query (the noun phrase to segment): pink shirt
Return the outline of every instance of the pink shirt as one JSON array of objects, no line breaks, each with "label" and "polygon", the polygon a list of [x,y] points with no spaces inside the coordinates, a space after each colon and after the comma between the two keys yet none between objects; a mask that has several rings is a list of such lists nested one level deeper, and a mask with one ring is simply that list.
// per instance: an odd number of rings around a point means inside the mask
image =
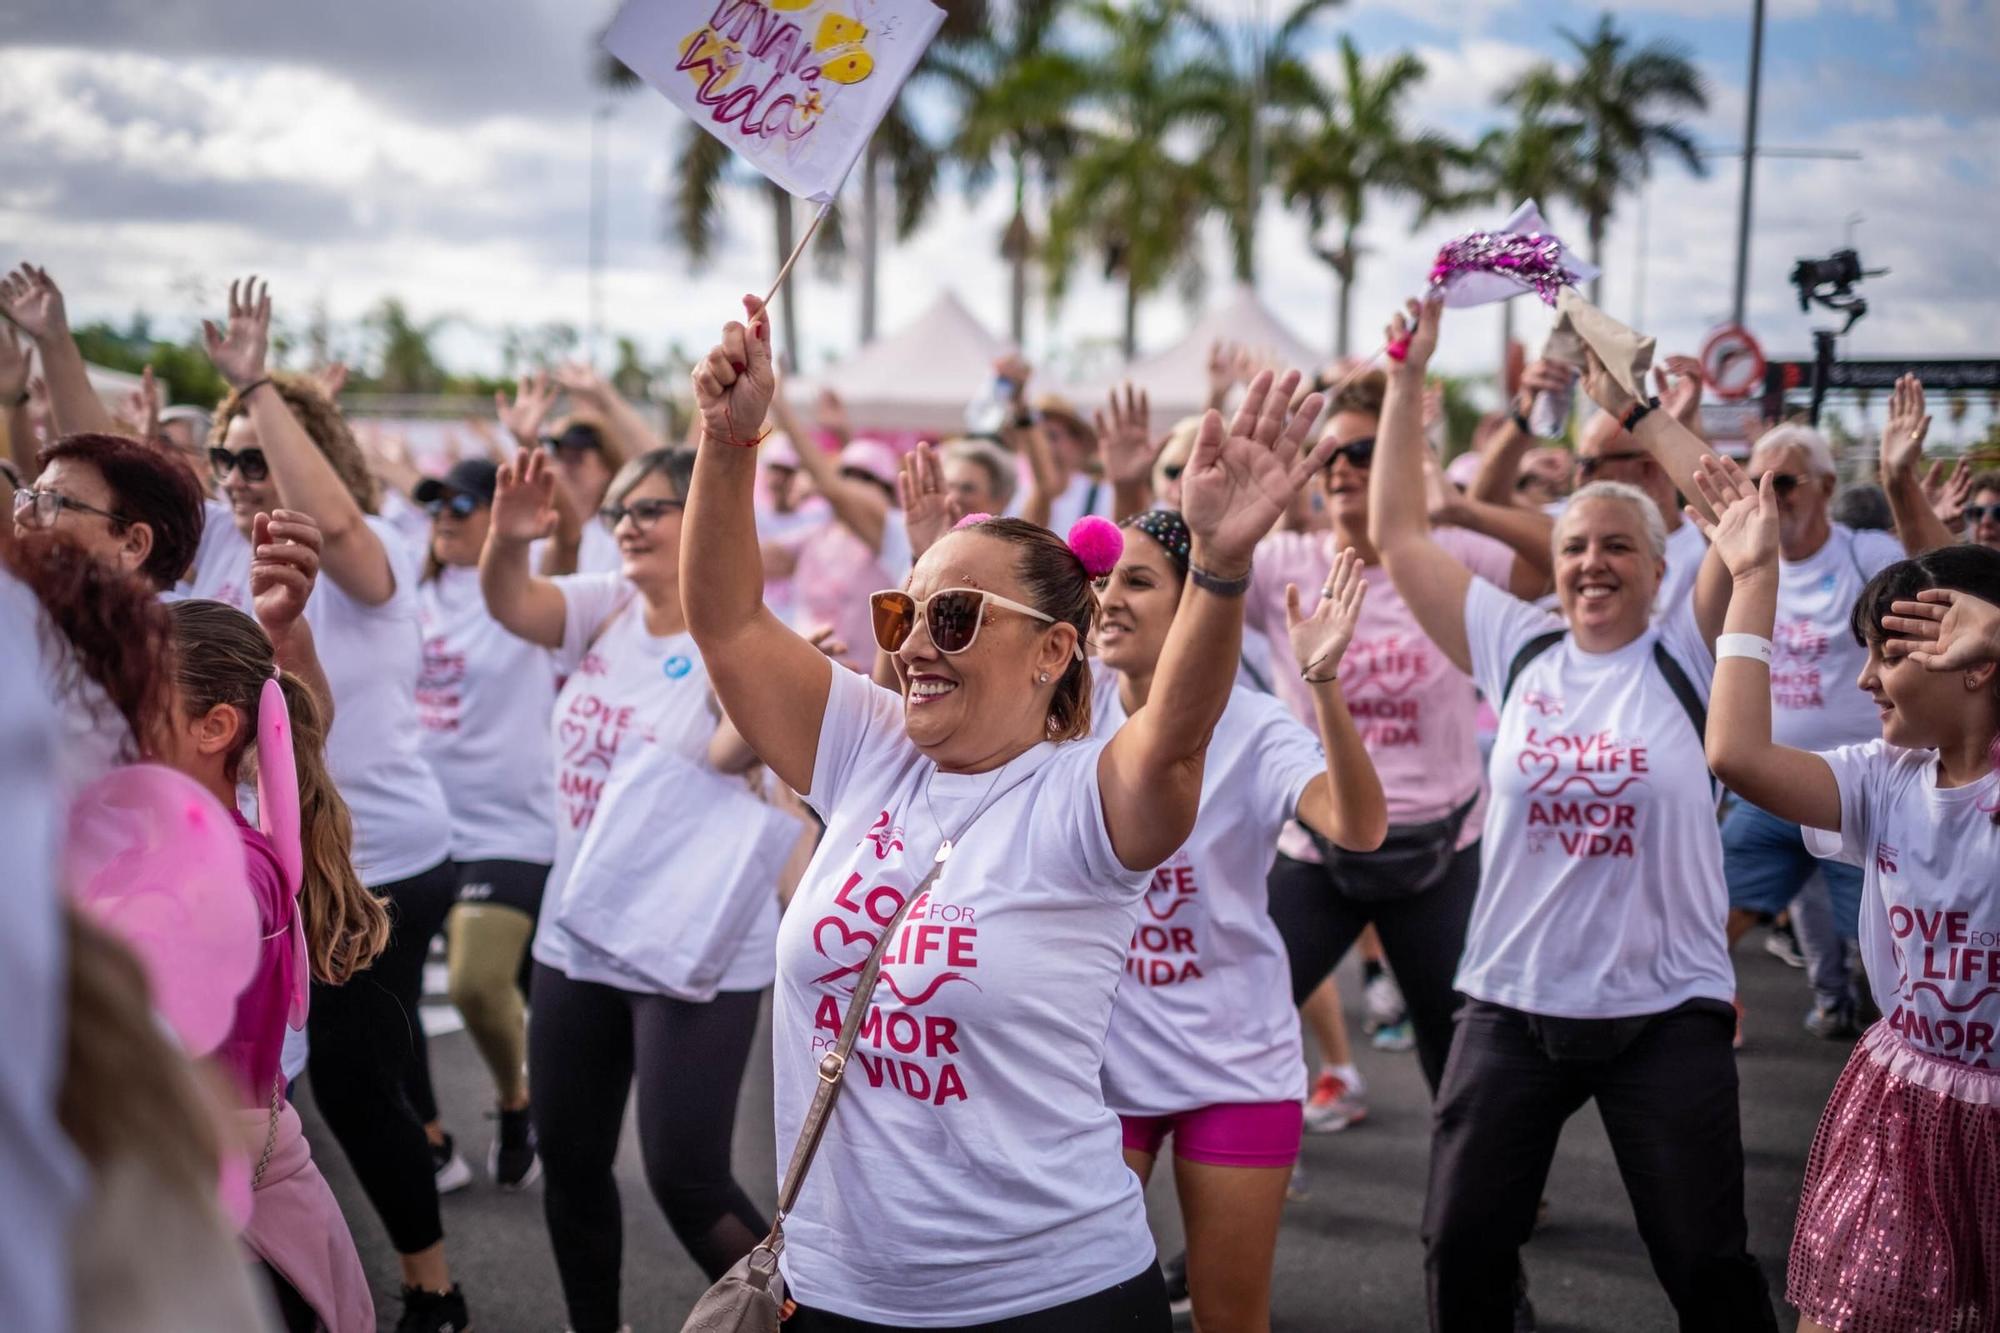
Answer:
[{"label": "pink shirt", "polygon": [[232,811],[245,851],[248,881],[259,912],[261,944],[257,971],[240,996],[231,1030],[214,1056],[229,1073],[248,1106],[268,1106],[273,1088],[280,1077],[280,1059],[294,977],[291,925],[297,902],[288,891],[273,847],[263,833]]},{"label": "pink shirt", "polygon": [[873,667],[875,646],[868,597],[873,592],[901,586],[901,576],[890,573],[877,553],[839,521],[830,519],[799,540],[793,586],[797,623],[806,630],[828,623],[849,650],[843,662],[865,673]]},{"label": "pink shirt", "polygon": [[[1445,817],[1476,792],[1482,793],[1462,826],[1461,848],[1478,839],[1484,820],[1483,770],[1476,735],[1477,694],[1470,677],[1456,668],[1426,635],[1380,565],[1369,565],[1362,572],[1368,588],[1355,636],[1339,669],[1344,693],[1384,790],[1390,823],[1402,826]],[[1272,646],[1274,690],[1306,725],[1317,728],[1310,692],[1294,668],[1286,619],[1285,587],[1296,583],[1304,603],[1317,596],[1332,568],[1335,538],[1330,534],[1279,532],[1259,543],[1246,611],[1246,631],[1264,633]],[[1475,575],[1505,590],[1515,557],[1502,543],[1457,528],[1440,528],[1434,538]],[[1288,825],[1279,847],[1296,859],[1317,861],[1317,855],[1296,825]]]}]

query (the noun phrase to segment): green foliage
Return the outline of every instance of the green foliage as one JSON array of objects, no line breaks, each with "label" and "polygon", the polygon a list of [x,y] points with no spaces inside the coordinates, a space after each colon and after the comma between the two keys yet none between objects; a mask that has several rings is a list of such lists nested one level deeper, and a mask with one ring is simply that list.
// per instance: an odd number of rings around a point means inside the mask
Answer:
[{"label": "green foliage", "polygon": [[150,364],[157,378],[165,382],[173,404],[213,407],[226,392],[226,385],[214,369],[196,337],[176,344],[153,338],[149,317],[136,313],[124,331],[101,321],[74,330],[75,339],[86,361],[118,371],[139,375]]}]

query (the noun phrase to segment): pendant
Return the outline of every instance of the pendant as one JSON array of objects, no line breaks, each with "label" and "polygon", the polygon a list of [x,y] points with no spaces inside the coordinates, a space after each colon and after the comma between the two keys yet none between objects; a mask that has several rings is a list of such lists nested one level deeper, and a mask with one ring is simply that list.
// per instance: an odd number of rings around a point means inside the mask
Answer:
[{"label": "pendant", "polygon": [[940,845],[935,857],[935,862],[941,864],[949,858],[953,850],[953,841],[947,837]]}]

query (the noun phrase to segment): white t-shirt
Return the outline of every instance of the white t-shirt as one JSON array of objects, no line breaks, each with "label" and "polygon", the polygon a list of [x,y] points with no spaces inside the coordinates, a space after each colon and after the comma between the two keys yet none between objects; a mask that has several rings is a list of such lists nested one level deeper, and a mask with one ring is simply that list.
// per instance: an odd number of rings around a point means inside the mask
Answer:
[{"label": "white t-shirt", "polygon": [[1878,739],[1820,754],[1833,771],[1841,799],[1841,830],[1803,829],[1809,851],[1863,868],[1865,889],[1859,932],[1869,980],[1880,1011],[1908,1045],[1936,1058],[1984,1069],[2000,1068],[1995,1042],[2000,1029],[2000,830],[1991,817],[2000,797],[2000,772],[1959,788],[1939,788],[1936,751],[1901,749]]},{"label": "white t-shirt", "polygon": [[[622,569],[622,560],[615,538],[600,518],[593,514],[585,519],[580,530],[576,574],[619,574]],[[530,569],[539,576],[550,539],[541,539],[529,544]]]},{"label": "white t-shirt", "polygon": [[53,720],[68,708],[55,689],[45,654],[43,615],[32,592],[0,568],[0,768],[6,794],[0,801],[0,841],[7,863],[6,890],[0,894],[0,1199],[7,1201],[0,1217],[0,1328],[68,1329],[72,1302],[68,1224],[86,1196],[90,1182],[82,1160],[59,1123],[56,1104],[63,1079],[68,1000],[62,911],[56,873],[66,810],[58,774],[58,732]]},{"label": "white t-shirt", "polygon": [[[556,666],[566,674],[552,717],[555,790],[555,851],[533,948],[534,958],[576,980],[640,991],[633,975],[571,938],[557,922],[558,907],[577,852],[610,775],[652,745],[665,746],[689,762],[707,767],[708,746],[720,716],[703,662],[690,634],[655,637],[646,631],[644,601],[621,575],[581,574],[554,579],[566,602],[565,628]],[[744,935],[718,986],[725,991],[759,990],[772,981],[776,897],[765,919]],[[674,800],[675,793],[662,791],[660,801]],[[672,848],[661,848],[662,859],[672,856]]]},{"label": "white t-shirt", "polygon": [[893,941],[814,1169],[786,1223],[785,1277],[801,1303],[901,1328],[950,1326],[1009,1318],[1075,1300],[1137,1274],[1156,1256],[1137,1179],[1122,1162],[1120,1122],[1106,1106],[1099,1078],[1115,993],[1149,873],[1122,867],[1106,832],[1097,776],[1101,740],[1039,745],[994,774],[942,774],[905,736],[900,698],[851,672],[833,670],[809,801],[828,828],[780,926],[773,1026],[778,1167],[783,1170],[815,1089],[818,1058],[833,1045],[858,972],[880,927],[928,872],[945,830],[956,836],[956,852]]},{"label": "white t-shirt", "polygon": [[[1297,1100],[1302,1095],[1304,1063],[1298,1018],[1291,997],[1288,953],[1268,910],[1267,876],[1275,858],[1277,836],[1312,780],[1326,770],[1319,740],[1277,698],[1238,687],[1232,693],[1207,750],[1200,813],[1188,842],[1154,872],[1130,943],[1108,1037],[1102,1078],[1107,1104],[1122,1115],[1164,1115],[1220,1104]],[[1103,711],[1094,713],[1094,735],[1108,741],[1127,717],[1114,689]]]},{"label": "white t-shirt", "polygon": [[1777,744],[1814,751],[1867,742],[1880,736],[1879,715],[1869,698],[1856,684],[1867,655],[1851,634],[1851,614],[1866,581],[1886,566],[1905,558],[1904,548],[1892,535],[1833,524],[1831,534],[1819,551],[1802,561],[1781,560],[1777,616],[1772,641],[1773,737]]},{"label": "white t-shirt", "polygon": [[482,596],[476,567],[445,567],[418,587],[424,653],[417,691],[423,757],[439,778],[451,815],[451,855],[458,861],[502,859],[549,864],[554,850],[554,799],[549,724],[557,687],[552,653],[508,632],[490,615]]},{"label": "white t-shirt", "polygon": [[[445,861],[451,851],[449,818],[443,790],[421,755],[416,689],[422,655],[417,592],[419,568],[415,555],[383,518],[366,517],[388,555],[396,588],[387,602],[373,607],[353,599],[323,570],[304,612],[336,706],[326,749],[328,768],[353,817],[355,870],[365,885],[379,887],[413,876]],[[211,500],[188,591],[191,596],[217,599],[254,613],[249,591],[250,544],[236,529],[228,506]]]},{"label": "white t-shirt", "polygon": [[[1490,767],[1492,801],[1481,856],[1481,881],[1455,986],[1473,998],[1545,1016],[1613,1019],[1662,1012],[1695,997],[1729,1000],[1736,990],[1724,934],[1727,905],[1719,832],[1702,739],[1652,655],[1661,641],[1705,702],[1714,668],[1689,606],[1659,618],[1635,641],[1611,653],[1589,654],[1567,637],[1525,667],[1503,709]],[[1507,669],[1526,642],[1565,623],[1476,579],[1468,587],[1464,616],[1476,681],[1489,699],[1501,699]]]},{"label": "white t-shirt", "polygon": [[1694,523],[1683,520],[1680,526],[1668,534],[1666,544],[1666,570],[1656,594],[1655,615],[1661,616],[1676,612],[1683,606],[1691,603],[1698,572],[1710,545]]}]

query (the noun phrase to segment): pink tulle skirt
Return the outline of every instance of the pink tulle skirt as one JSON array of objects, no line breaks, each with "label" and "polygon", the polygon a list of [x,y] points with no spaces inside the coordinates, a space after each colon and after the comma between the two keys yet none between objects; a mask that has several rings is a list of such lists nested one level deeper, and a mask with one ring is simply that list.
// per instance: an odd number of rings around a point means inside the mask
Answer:
[{"label": "pink tulle skirt", "polygon": [[1916,1052],[1882,1021],[1865,1033],[1842,1073],[1816,1132],[1803,1187],[1788,1270],[1787,1297],[1801,1314],[1840,1333],[1969,1333],[2000,1328],[2000,1072],[1972,1069]]}]

